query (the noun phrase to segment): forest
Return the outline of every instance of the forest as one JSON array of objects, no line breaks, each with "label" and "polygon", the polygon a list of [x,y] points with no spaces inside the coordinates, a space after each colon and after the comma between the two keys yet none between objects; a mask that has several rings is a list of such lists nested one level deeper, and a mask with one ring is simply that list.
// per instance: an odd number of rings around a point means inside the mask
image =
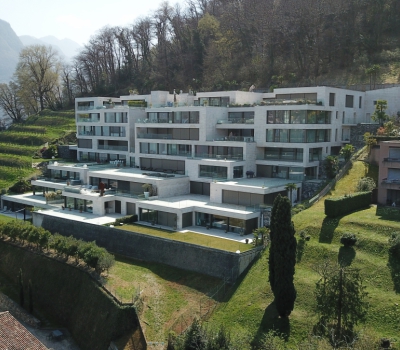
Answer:
[{"label": "forest", "polygon": [[46,108],[54,110],[73,107],[75,97],[94,96],[118,96],[130,93],[146,94],[153,90],[188,91],[248,90],[254,84],[257,91],[271,91],[277,87],[328,85],[341,87],[357,84],[369,84],[371,89],[377,83],[400,83],[400,1],[395,0],[187,0],[182,6],[165,2],[149,16],[140,18],[127,27],[105,27],[93,35],[89,41],[70,63],[62,62],[51,47],[27,47],[22,50],[13,81],[8,84],[0,84],[0,106],[13,121],[23,120],[24,115],[34,114]]},{"label": "forest", "polygon": [[119,95],[128,89],[135,89],[140,93],[147,93],[152,90],[179,90],[210,91],[248,88],[254,83],[257,87],[323,85],[324,76],[337,71],[366,73],[376,73],[372,67],[376,67],[400,63],[400,2],[395,0],[192,0],[187,0],[185,7],[171,6],[166,2],[151,16],[139,19],[129,27],[107,27],[95,34],[69,67],[69,73],[72,79],[70,88],[78,95],[92,94],[97,95],[112,94]]}]

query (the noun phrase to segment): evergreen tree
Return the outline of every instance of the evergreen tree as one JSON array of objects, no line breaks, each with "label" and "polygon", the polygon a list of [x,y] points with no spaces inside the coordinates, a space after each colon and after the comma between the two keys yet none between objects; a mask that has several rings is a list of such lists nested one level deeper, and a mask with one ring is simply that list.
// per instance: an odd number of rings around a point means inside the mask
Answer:
[{"label": "evergreen tree", "polygon": [[293,224],[291,220],[291,205],[288,198],[278,195],[274,202],[271,214],[270,239],[271,239],[269,261],[269,279],[272,290],[274,294],[277,311],[281,317],[288,317],[293,309],[296,296],[296,291],[294,285],[293,279],[295,271],[296,253],[297,242],[294,236],[295,232]]}]

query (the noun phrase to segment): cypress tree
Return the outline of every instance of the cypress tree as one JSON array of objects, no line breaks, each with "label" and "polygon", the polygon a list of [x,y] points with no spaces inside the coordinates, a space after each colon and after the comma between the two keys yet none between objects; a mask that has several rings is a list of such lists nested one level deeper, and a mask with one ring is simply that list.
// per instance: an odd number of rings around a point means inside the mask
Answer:
[{"label": "cypress tree", "polygon": [[269,281],[274,295],[276,307],[278,312],[281,317],[288,317],[293,309],[296,296],[296,292],[293,280],[295,271],[296,253],[297,242],[294,236],[295,233],[294,226],[291,220],[291,205],[288,198],[278,195],[274,202],[271,214],[270,236],[271,240],[269,255]]}]

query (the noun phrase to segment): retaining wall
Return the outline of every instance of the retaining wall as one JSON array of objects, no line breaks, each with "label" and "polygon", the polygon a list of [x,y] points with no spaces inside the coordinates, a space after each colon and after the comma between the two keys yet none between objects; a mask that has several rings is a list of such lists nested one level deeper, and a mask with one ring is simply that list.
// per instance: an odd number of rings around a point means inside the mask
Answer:
[{"label": "retaining wall", "polygon": [[34,309],[38,307],[54,320],[69,330],[81,349],[85,350],[102,349],[106,350],[112,341],[127,333],[138,333],[136,349],[141,350],[146,349],[146,344],[135,309],[132,305],[120,306],[104,292],[103,288],[86,272],[78,268],[43,255],[35,253],[0,240],[0,271],[17,284],[17,276],[20,269],[22,270],[25,298],[28,302],[27,291],[28,280],[32,280],[33,304]]},{"label": "retaining wall", "polygon": [[119,254],[130,258],[152,262],[160,263],[179,268],[204,274],[219,278],[228,278],[233,281],[247,268],[259,253],[260,249],[255,249],[250,252],[241,253],[239,254],[182,242],[175,241],[139,233],[131,232],[105,226],[96,225],[49,216],[44,213],[33,212],[33,225],[40,226],[53,233],[58,233],[65,236],[73,235],[76,238],[80,238],[86,241],[95,241],[100,246],[115,254]]}]

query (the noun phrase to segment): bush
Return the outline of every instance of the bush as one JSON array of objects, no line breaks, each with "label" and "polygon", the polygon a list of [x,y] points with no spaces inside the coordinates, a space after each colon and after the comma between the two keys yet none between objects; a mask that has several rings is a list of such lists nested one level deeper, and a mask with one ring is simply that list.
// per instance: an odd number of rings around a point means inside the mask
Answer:
[{"label": "bush", "polygon": [[362,209],[369,207],[371,203],[371,192],[360,192],[355,194],[339,197],[326,199],[324,203],[325,207],[325,215],[329,217],[335,217],[343,215]]},{"label": "bush", "polygon": [[21,179],[12,186],[11,186],[9,190],[12,192],[17,193],[24,193],[31,190],[32,189],[31,185],[28,181]]},{"label": "bush", "polygon": [[400,233],[396,232],[394,234],[393,232],[391,236],[389,239],[389,244],[390,246],[389,251],[392,255],[398,259],[400,259]]},{"label": "bush", "polygon": [[344,233],[341,238],[340,240],[341,244],[342,244],[347,247],[350,247],[355,245],[357,241],[357,236],[356,238],[355,234],[349,233]]},{"label": "bush", "polygon": [[374,180],[373,179],[369,177],[367,177],[360,179],[358,182],[356,189],[357,192],[366,192],[371,191],[376,188],[376,184]]},{"label": "bush", "polygon": [[135,213],[134,215],[131,215],[116,219],[115,224],[114,222],[115,226],[121,225],[119,224],[123,223],[133,223],[138,221],[138,217]]}]

